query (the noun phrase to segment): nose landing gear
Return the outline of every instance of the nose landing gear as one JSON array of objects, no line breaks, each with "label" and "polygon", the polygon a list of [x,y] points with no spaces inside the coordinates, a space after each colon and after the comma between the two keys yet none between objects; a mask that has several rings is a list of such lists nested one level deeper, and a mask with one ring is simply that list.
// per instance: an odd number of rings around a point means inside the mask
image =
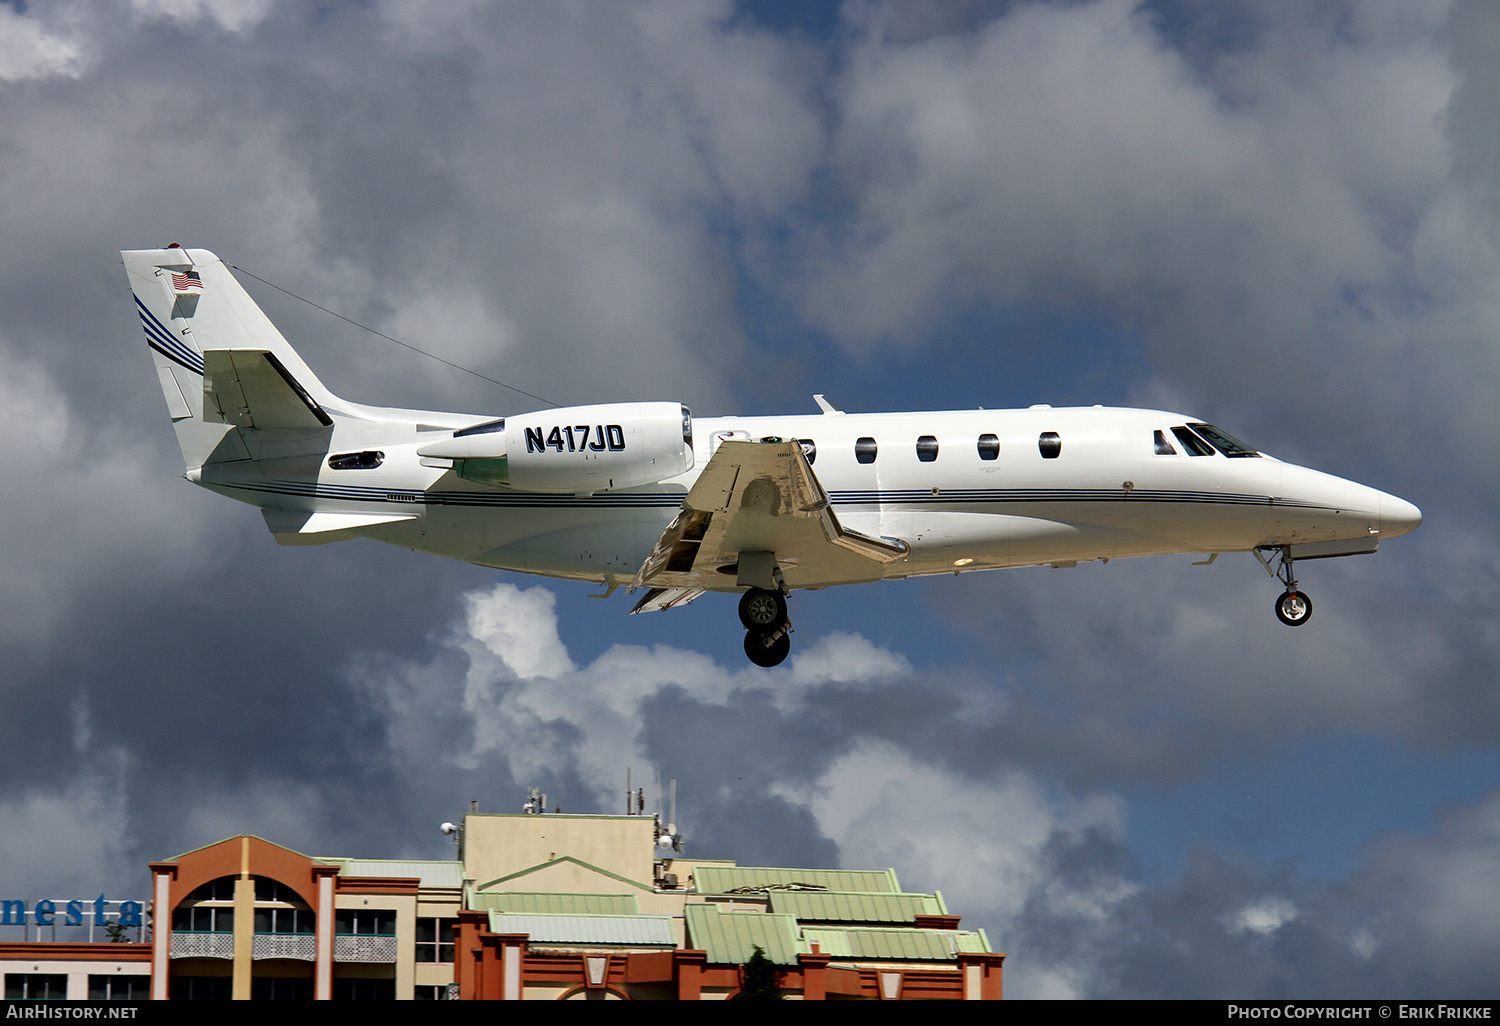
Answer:
[{"label": "nose landing gear", "polygon": [[1259,547],[1254,553],[1268,571],[1285,585],[1285,592],[1277,598],[1274,608],[1276,615],[1281,622],[1289,626],[1296,627],[1304,625],[1311,617],[1312,603],[1309,597],[1299,589],[1294,573],[1294,561],[1290,552],[1290,546],[1279,546],[1274,549],[1279,555],[1278,566],[1273,571],[1269,559]]},{"label": "nose landing gear", "polygon": [[768,668],[778,665],[786,659],[791,647],[789,635],[791,631],[785,596],[782,591],[752,588],[742,596],[739,605],[739,616],[747,631],[744,644],[746,655],[755,665]]}]

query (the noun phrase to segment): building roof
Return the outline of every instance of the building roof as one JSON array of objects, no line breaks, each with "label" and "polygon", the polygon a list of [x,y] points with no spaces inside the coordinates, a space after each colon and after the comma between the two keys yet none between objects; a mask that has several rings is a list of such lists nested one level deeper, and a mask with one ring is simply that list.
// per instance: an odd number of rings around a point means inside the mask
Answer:
[{"label": "building roof", "polygon": [[[567,855],[522,869],[498,878],[480,883],[476,887],[476,891],[486,891],[528,876],[543,874],[550,870],[571,865],[577,867],[586,874],[595,874],[648,893],[654,889],[646,884],[600,867],[573,856]],[[625,817],[598,817],[621,819]]]},{"label": "building roof", "polygon": [[728,894],[771,889],[795,889],[799,886],[810,890],[848,892],[902,893],[894,870],[871,871],[799,869],[771,867],[703,866],[698,867],[694,875],[695,887],[700,894]]},{"label": "building roof", "polygon": [[869,892],[801,891],[771,890],[768,894],[770,912],[791,914],[801,921],[867,923],[915,923],[917,915],[946,915],[940,896],[921,894],[889,894]]},{"label": "building roof", "polygon": [[640,914],[639,900],[635,894],[518,892],[479,892],[471,894],[469,907],[477,911],[487,911],[517,915],[568,915],[619,916]]},{"label": "building roof", "polygon": [[463,883],[463,863],[456,861],[407,860],[382,860],[339,858],[321,858],[316,861],[340,864],[339,875],[347,877],[373,877],[418,878],[422,887],[439,887],[460,888]]},{"label": "building roof", "polygon": [[530,945],[545,944],[611,945],[638,947],[644,946],[674,948],[676,944],[670,916],[617,915],[510,915],[492,912],[489,917],[489,931],[499,934],[528,934]]},{"label": "building roof", "polygon": [[906,928],[852,927],[806,927],[802,928],[803,941],[809,946],[816,941],[822,953],[838,958],[888,960],[953,961],[959,952],[982,952],[990,950],[983,934],[969,931],[937,931]]},{"label": "building roof", "polygon": [[689,947],[706,951],[708,964],[744,964],[750,959],[757,945],[774,964],[795,965],[798,953],[808,950],[799,939],[797,924],[792,915],[755,912],[724,912],[715,904],[687,904],[684,909]]}]

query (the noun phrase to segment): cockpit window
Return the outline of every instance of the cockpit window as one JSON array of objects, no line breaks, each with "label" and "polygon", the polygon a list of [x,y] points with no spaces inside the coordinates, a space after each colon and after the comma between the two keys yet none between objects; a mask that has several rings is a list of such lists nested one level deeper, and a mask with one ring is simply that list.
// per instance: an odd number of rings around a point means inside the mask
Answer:
[{"label": "cockpit window", "polygon": [[1179,426],[1170,429],[1191,456],[1208,456],[1213,455],[1214,449],[1187,428]]},{"label": "cockpit window", "polygon": [[1160,430],[1155,430],[1153,434],[1154,449],[1155,455],[1177,455],[1176,450],[1166,438],[1164,432]]},{"label": "cockpit window", "polygon": [[1227,457],[1260,457],[1260,453],[1237,439],[1210,425],[1199,423],[1191,423],[1190,427],[1209,442]]}]

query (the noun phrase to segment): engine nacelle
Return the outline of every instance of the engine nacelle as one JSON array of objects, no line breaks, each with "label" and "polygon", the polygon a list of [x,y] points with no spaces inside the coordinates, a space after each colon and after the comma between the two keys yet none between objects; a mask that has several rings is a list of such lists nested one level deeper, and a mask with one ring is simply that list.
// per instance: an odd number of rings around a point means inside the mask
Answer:
[{"label": "engine nacelle", "polygon": [[659,402],[609,404],[563,408],[510,417],[458,430],[451,439],[423,445],[418,451],[421,456],[452,458],[458,476],[481,483],[504,485],[522,491],[581,494],[653,483],[683,474],[694,466],[691,413],[683,404]]}]

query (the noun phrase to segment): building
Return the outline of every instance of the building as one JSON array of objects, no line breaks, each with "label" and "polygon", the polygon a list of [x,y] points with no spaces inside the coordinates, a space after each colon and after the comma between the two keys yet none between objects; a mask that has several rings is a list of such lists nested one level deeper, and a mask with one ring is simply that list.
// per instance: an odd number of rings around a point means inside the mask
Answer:
[{"label": "building", "polygon": [[[725,999],[739,991],[743,966],[758,948],[775,964],[784,996],[805,999],[999,999],[1004,955],[992,951],[983,931],[965,931],[940,895],[904,892],[894,872],[742,867],[732,862],[659,855],[660,823],[651,815],[469,814],[457,830],[458,858],[451,861],[396,861],[306,856],[257,837],[240,835],[151,865],[150,939],[123,943],[0,941],[7,997],[161,999]],[[39,927],[53,906],[40,901],[31,913]]]}]

